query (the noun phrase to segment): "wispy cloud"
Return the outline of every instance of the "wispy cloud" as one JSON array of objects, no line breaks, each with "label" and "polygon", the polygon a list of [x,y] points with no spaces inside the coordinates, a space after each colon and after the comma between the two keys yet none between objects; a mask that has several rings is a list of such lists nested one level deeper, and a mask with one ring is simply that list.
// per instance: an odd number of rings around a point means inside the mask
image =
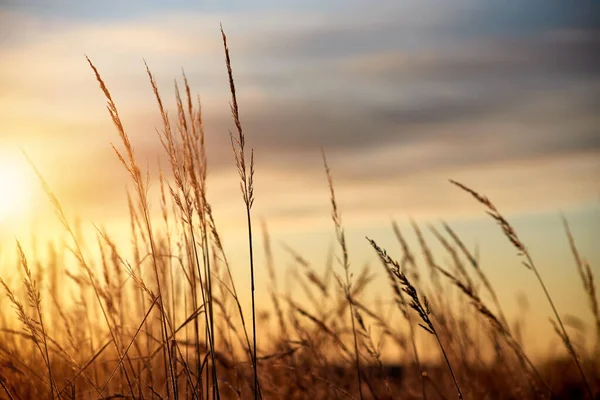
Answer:
[{"label": "wispy cloud", "polygon": [[[52,174],[60,190],[90,206],[123,197],[114,188],[125,187],[125,178],[107,143],[117,138],[103,107],[104,101],[82,55],[87,54],[96,62],[116,100],[143,163],[154,163],[161,151],[154,128],[160,124],[141,58],[148,60],[166,99],[172,96],[173,80],[184,66],[195,91],[200,92],[204,106],[211,168],[216,178],[230,172],[228,90],[218,29],[221,20],[230,34],[235,74],[239,87],[242,118],[266,181],[279,188],[281,175],[302,176],[302,185],[313,186],[323,180],[318,148],[323,146],[334,161],[338,185],[377,209],[391,211],[394,197],[409,199],[401,205],[408,212],[430,207],[433,213],[446,207],[445,199],[418,200],[432,195],[430,184],[439,190],[448,176],[457,174],[482,183],[492,174],[499,191],[529,190],[529,196],[511,200],[522,209],[536,208],[541,200],[551,207],[597,199],[598,188],[593,177],[600,173],[600,119],[596,113],[600,92],[599,30],[582,14],[568,12],[557,1],[545,8],[546,18],[499,8],[495,2],[462,1],[451,6],[424,2],[385,2],[379,7],[302,5],[278,8],[268,4],[253,10],[234,11],[214,6],[182,12],[183,3],[164,10],[149,6],[143,13],[114,16],[104,12],[95,17],[85,7],[65,15],[43,11],[41,3],[23,9],[14,4],[0,13],[4,28],[0,46],[4,61],[0,66],[0,123],[2,145],[24,147]],[[286,191],[273,194],[283,206],[271,208],[274,215],[310,214],[310,210],[320,210],[314,201]],[[411,188],[413,195],[390,188],[401,185]],[[95,184],[105,188],[91,195]],[[536,9],[534,0],[524,10]]]}]

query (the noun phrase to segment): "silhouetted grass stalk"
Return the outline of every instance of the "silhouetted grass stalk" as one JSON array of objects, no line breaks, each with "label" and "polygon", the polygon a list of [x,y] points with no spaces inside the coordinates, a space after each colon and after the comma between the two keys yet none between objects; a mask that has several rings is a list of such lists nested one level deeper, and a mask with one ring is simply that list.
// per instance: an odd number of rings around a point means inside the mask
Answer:
[{"label": "silhouetted grass stalk", "polygon": [[394,260],[381,248],[372,240],[368,238],[367,239],[381,258],[389,265],[402,286],[403,286],[403,291],[408,295],[411,300],[410,306],[416,311],[425,325],[419,324],[426,331],[435,336],[443,355],[455,385],[459,399],[463,399],[462,391],[459,386],[445,349],[441,342],[440,338],[429,316],[431,313],[426,296],[422,304],[420,300],[416,289],[410,282],[406,276],[401,270],[400,265]]},{"label": "silhouetted grass stalk", "polygon": [[568,239],[570,248],[574,258],[580,278],[581,278],[583,287],[588,299],[590,310],[593,316],[595,325],[595,330],[594,355],[600,359],[600,310],[594,278],[589,262],[583,259],[579,253],[575,244],[575,240],[569,226],[567,219],[563,215],[562,217],[563,225]]},{"label": "silhouetted grass stalk", "polygon": [[232,115],[237,132],[237,137],[230,130],[230,139],[236,164],[241,181],[240,186],[245,206],[248,231],[249,256],[251,285],[253,340],[253,350],[254,390],[254,395],[255,399],[261,398],[257,359],[257,342],[256,319],[255,294],[254,265],[251,210],[254,200],[254,189],[253,185],[254,171],[254,153],[251,149],[249,171],[247,167],[245,153],[245,138],[241,124],[235,85],[232,72],[231,61],[225,33],[221,25],[221,32],[225,55],[231,95],[231,102],[230,106]]},{"label": "silhouetted grass stalk", "polygon": [[576,364],[586,387],[590,399],[594,398],[591,388],[586,377],[575,349],[570,339],[559,314],[541,276],[538,271],[527,248],[518,236],[514,229],[504,217],[500,213],[493,203],[486,197],[464,185],[454,180],[450,180],[451,183],[473,196],[479,202],[487,208],[487,213],[496,221],[503,231],[505,235],[518,251],[518,255],[526,257],[523,265],[534,273],[552,309],[560,330],[557,327],[556,331]]},{"label": "silhouetted grass stalk", "polygon": [[350,270],[350,265],[346,242],[345,232],[342,225],[341,216],[336,200],[332,175],[326,159],[325,153],[322,149],[322,156],[327,178],[330,194],[330,199],[332,210],[332,218],[335,226],[336,236],[342,252],[342,265],[345,275],[345,282],[339,282],[344,292],[350,311],[354,344],[354,353],[360,398],[363,399],[361,371],[359,355],[357,334],[355,320],[355,311],[351,291]]},{"label": "silhouetted grass stalk", "polygon": [[[88,58],[88,62],[93,70],[97,80],[107,100],[107,108],[119,135],[125,149],[125,156],[113,145],[114,151],[124,167],[129,173],[135,185],[139,206],[142,212],[143,221],[146,229],[151,250],[152,263],[158,292],[161,324],[161,334],[164,346],[163,347],[165,363],[165,371],[169,371],[171,380],[171,388],[175,399],[178,397],[177,386],[170,347],[165,341],[169,336],[166,319],[167,317],[163,302],[162,290],[158,268],[157,251],[152,228],[147,195],[149,180],[148,176],[144,179],[135,159],[133,147],[125,130],[112,97],[100,75],[96,68]],[[168,378],[166,383],[167,391],[167,398],[170,398],[168,380]]]}]

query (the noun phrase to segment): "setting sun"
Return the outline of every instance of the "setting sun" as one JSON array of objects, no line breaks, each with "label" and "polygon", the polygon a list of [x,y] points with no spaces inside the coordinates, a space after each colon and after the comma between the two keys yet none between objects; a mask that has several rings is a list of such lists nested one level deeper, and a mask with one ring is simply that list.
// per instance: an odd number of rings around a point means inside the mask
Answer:
[{"label": "setting sun", "polygon": [[0,223],[3,223],[10,219],[16,218],[23,215],[27,209],[30,198],[31,186],[31,182],[25,171],[26,166],[24,162],[17,157],[12,155],[0,155]]}]

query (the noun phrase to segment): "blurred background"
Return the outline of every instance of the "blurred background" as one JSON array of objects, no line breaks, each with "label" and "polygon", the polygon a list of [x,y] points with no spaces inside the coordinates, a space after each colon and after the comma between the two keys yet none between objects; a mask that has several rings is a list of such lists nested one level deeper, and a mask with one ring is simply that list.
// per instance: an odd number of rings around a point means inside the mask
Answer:
[{"label": "blurred background", "polygon": [[[355,274],[367,263],[376,277],[365,297],[389,301],[390,293],[382,267],[364,237],[373,237],[393,255],[400,253],[390,225],[395,219],[417,249],[408,220],[437,225],[443,219],[456,229],[470,249],[477,249],[483,266],[511,317],[530,312],[526,335],[532,351],[545,351],[558,341],[546,319],[550,312],[535,282],[497,226],[473,199],[447,182],[451,177],[487,195],[514,225],[531,252],[561,312],[590,322],[590,315],[559,215],[568,218],[581,253],[590,261],[594,275],[600,275],[600,35],[599,6],[593,1],[574,2],[530,0],[511,4],[494,0],[358,2],[276,1],[170,1],[3,1],[0,7],[0,260],[13,257],[16,237],[32,250],[47,241],[65,237],[23,151],[27,154],[59,198],[68,216],[79,220],[83,231],[94,233],[94,225],[102,226],[126,248],[129,225],[126,192],[129,178],[110,146],[120,143],[85,54],[96,64],[113,96],[142,166],[148,166],[154,192],[158,189],[158,165],[168,166],[155,130],[162,124],[144,66],[144,59],[156,77],[162,96],[174,116],[174,79],[181,81],[183,67],[194,92],[200,94],[204,114],[209,168],[208,195],[234,266],[236,283],[245,288],[248,281],[245,215],[228,134],[233,125],[229,108],[229,91],[219,28],[221,22],[228,35],[243,125],[256,159],[255,218],[268,224],[281,282],[294,267],[282,244],[292,247],[322,271],[335,239],[329,208],[329,195],[320,149],[324,148],[333,174]],[[267,273],[261,266],[257,272],[258,292],[266,290]],[[0,275],[10,277],[12,267],[2,264]],[[530,308],[518,306],[525,293]]]}]

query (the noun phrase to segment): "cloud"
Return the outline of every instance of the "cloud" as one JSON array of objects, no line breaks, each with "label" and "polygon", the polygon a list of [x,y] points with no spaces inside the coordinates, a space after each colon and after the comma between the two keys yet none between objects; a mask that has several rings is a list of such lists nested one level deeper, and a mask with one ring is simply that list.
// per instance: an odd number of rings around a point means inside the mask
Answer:
[{"label": "cloud", "polygon": [[346,62],[347,70],[357,76],[385,80],[402,80],[406,77],[413,79],[443,81],[458,80],[462,81],[503,80],[520,84],[525,79],[546,78],[550,76],[577,78],[598,78],[598,68],[600,64],[600,56],[593,50],[600,45],[600,30],[555,30],[526,36],[491,38],[468,38],[454,41],[451,46],[433,51],[426,49],[409,52],[400,51],[378,52],[348,58]]},{"label": "cloud", "polygon": [[[355,5],[345,12],[327,8],[307,10],[181,12],[172,10],[111,18],[92,19],[38,15],[12,11],[1,13],[10,33],[0,43],[6,62],[0,65],[0,126],[3,144],[24,147],[55,175],[61,191],[90,205],[122,199],[122,191],[110,190],[116,186],[125,187],[126,177],[108,144],[117,140],[99,88],[82,54],[87,53],[97,65],[115,99],[142,164],[153,164],[161,152],[154,128],[161,125],[142,61],[144,56],[156,76],[162,95],[172,109],[172,80],[184,66],[194,92],[201,93],[205,113],[209,164],[215,177],[231,176],[232,165],[228,129],[233,128],[228,108],[229,94],[217,22],[222,19],[229,35],[243,123],[262,175],[275,170],[311,186],[322,179],[321,145],[335,163],[337,180],[342,187],[360,187],[378,197],[391,182],[408,182],[410,175],[445,180],[447,171],[510,170],[509,164],[531,163],[540,176],[560,164],[600,154],[597,108],[600,92],[599,33],[580,16],[559,17],[560,6],[554,5],[547,21],[519,19],[506,10],[493,29],[480,26],[480,34],[464,25],[495,8],[487,5],[481,15],[470,1],[453,6],[435,7],[428,3],[411,2],[399,7],[396,2],[387,2],[380,8]],[[311,201],[301,204],[285,200],[310,214]],[[588,160],[583,179],[587,179],[596,166]],[[279,176],[264,179],[277,185]],[[593,188],[579,195],[590,198]],[[100,190],[94,191],[93,175]]]}]

